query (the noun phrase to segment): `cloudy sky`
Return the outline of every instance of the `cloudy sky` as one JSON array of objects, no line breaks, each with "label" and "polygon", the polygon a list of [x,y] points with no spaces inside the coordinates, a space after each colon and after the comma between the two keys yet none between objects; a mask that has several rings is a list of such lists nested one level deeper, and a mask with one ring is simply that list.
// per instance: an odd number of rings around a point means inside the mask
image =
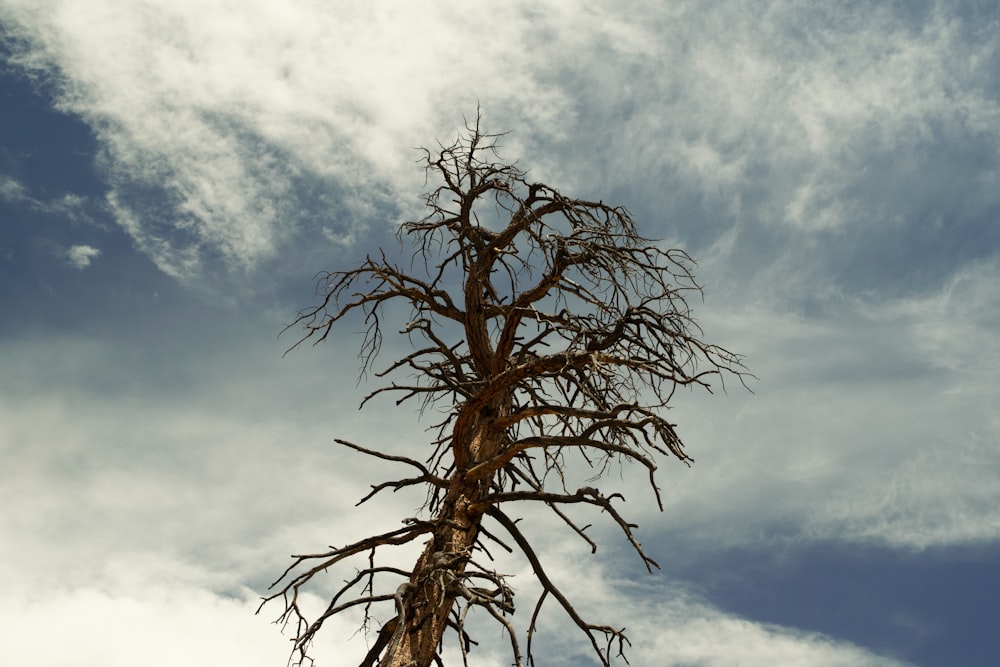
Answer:
[{"label": "cloudy sky", "polygon": [[[489,129],[510,130],[503,154],[568,194],[626,205],[645,234],[692,253],[706,294],[695,310],[708,338],[747,355],[753,391],[679,396],[671,414],[697,463],[661,465],[665,512],[640,490],[628,498],[645,547],[664,569],[647,576],[612,531],[595,558],[580,541],[536,531],[548,561],[594,620],[619,622],[630,629],[632,665],[993,665],[1000,650],[1000,345],[1000,9],[976,0],[889,2],[407,2],[276,0],[0,0],[0,584],[0,663],[51,666],[284,665],[290,647],[269,613],[255,617],[257,601],[292,553],[345,543],[412,515],[420,499],[396,496],[357,512],[353,502],[392,471],[336,449],[334,436],[421,456],[426,438],[414,413],[385,403],[358,413],[357,333],[348,327],[322,346],[281,355],[294,340],[277,334],[311,298],[316,271],[348,267],[391,239],[397,222],[418,215],[424,182],[415,147],[449,139],[480,103]],[[322,666],[355,665],[366,644],[347,620],[329,626],[316,651]],[[554,616],[543,655],[585,665],[585,644]],[[482,664],[507,665],[501,646],[481,652]]]}]

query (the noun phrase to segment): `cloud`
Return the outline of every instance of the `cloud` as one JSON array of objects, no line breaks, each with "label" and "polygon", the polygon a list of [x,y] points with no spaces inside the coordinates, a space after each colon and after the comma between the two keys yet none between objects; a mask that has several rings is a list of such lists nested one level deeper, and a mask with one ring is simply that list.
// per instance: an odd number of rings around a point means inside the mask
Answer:
[{"label": "cloud", "polygon": [[654,586],[654,591],[642,591],[635,585],[622,588],[612,594],[605,609],[621,610],[623,617],[629,619],[631,633],[634,639],[633,664],[714,667],[733,665],[757,667],[779,664],[798,667],[835,665],[849,667],[902,665],[906,664],[854,645],[818,634],[744,620],[721,611],[676,586]]},{"label": "cloud", "polygon": [[[630,664],[711,667],[738,665],[753,667],[779,664],[800,667],[835,665],[844,667],[899,666],[907,664],[847,642],[819,634],[776,625],[747,621],[720,609],[679,581],[651,574],[634,581],[620,578],[625,565],[620,558],[601,559],[581,556],[587,547],[578,541],[558,542],[549,536],[534,541],[545,545],[540,554],[546,571],[585,621],[625,629],[631,644],[623,647]],[[533,641],[536,663],[549,665],[596,664],[589,641],[551,596],[542,607]],[[511,619],[516,628],[529,621],[523,615],[538,596],[531,568],[514,569],[507,563],[498,563],[500,571],[511,572],[519,610]],[[490,627],[474,613],[469,616],[481,624],[475,636],[483,642],[471,654],[478,665],[482,651],[506,657],[505,638],[494,641]],[[506,664],[509,660],[488,661],[484,664]],[[613,654],[619,647],[612,645]]]},{"label": "cloud", "polygon": [[0,652],[5,661],[13,663],[28,661],[41,666],[77,665],[81,667],[127,667],[140,662],[145,665],[214,664],[235,662],[242,665],[263,667],[283,664],[288,656],[286,640],[275,631],[270,633],[265,619],[254,616],[255,602],[247,590],[238,596],[224,597],[199,588],[162,582],[146,582],[146,586],[127,593],[115,593],[91,587],[40,595],[26,590],[13,594],[0,607],[0,619],[11,631]]},{"label": "cloud", "polygon": [[[4,18],[18,36],[31,44],[19,61],[63,83],[60,106],[81,115],[96,130],[106,155],[104,162],[112,187],[109,205],[136,242],[165,270],[180,277],[196,274],[214,260],[237,272],[273,258],[304,227],[314,230],[321,220],[344,238],[376,211],[395,208],[396,191],[385,192],[385,184],[396,185],[403,166],[408,198],[418,192],[419,171],[412,169],[415,141],[431,139],[443,116],[451,128],[463,112],[471,114],[477,97],[530,99],[549,115],[562,107],[561,92],[544,89],[515,61],[503,78],[494,75],[496,64],[509,59],[528,19],[519,8],[502,11],[499,24],[486,12],[445,6],[373,8],[357,2],[318,12],[314,3],[251,3],[234,12],[224,3],[125,4],[108,1],[81,8],[74,3],[52,1],[41,7],[30,2],[7,5]],[[602,17],[590,15],[587,33],[596,30]],[[452,109],[434,108],[452,102]]]},{"label": "cloud", "polygon": [[[0,502],[11,510],[0,515],[0,578],[56,590],[115,586],[117,570],[161,572],[162,576],[219,592],[253,585],[259,594],[288,563],[288,553],[330,543],[331,535],[362,535],[376,524],[391,530],[420,507],[422,496],[393,494],[396,505],[385,514],[348,509],[369,490],[368,484],[394,472],[333,445],[333,437],[348,437],[373,446],[420,447],[409,413],[358,412],[353,355],[298,354],[280,358],[284,346],[267,333],[260,341],[254,332],[279,330],[277,322],[249,324],[231,313],[218,313],[215,321],[186,321],[184,337],[168,327],[130,330],[129,324],[109,323],[109,327],[136,337],[101,340],[75,336],[30,336],[1,344],[10,361],[0,382],[0,454],[7,463],[0,472]],[[184,571],[162,571],[161,560],[192,564]],[[176,324],[185,314],[171,311],[164,318]]]},{"label": "cloud", "polygon": [[[198,354],[184,353],[146,335],[136,343],[37,338],[5,344],[5,356],[13,360],[0,381],[3,401],[0,440],[5,465],[0,475],[0,500],[7,509],[0,520],[0,579],[12,583],[0,613],[15,639],[3,648],[6,660],[35,654],[42,665],[64,664],[68,651],[75,651],[75,664],[130,665],[139,649],[178,636],[162,659],[200,661],[196,656],[235,655],[248,665],[265,665],[286,657],[288,645],[275,628],[263,624],[278,614],[273,606],[254,619],[255,599],[289,562],[288,554],[357,539],[382,523],[389,530],[417,512],[423,497],[394,493],[358,510],[350,506],[374,483],[394,472],[330,445],[332,436],[350,437],[370,446],[410,453],[424,442],[406,411],[354,410],[360,390],[336,379],[354,376],[351,356],[320,349],[279,360],[278,346],[251,344],[241,338],[203,349],[207,336],[193,337]],[[634,641],[632,664],[731,664],[736,655],[753,664],[883,664],[861,649],[825,637],[739,620],[669,582],[637,591],[619,579],[621,563],[579,557],[583,543],[560,544],[561,531],[542,532],[541,548],[550,576],[558,577],[591,613],[628,623]],[[587,648],[558,615],[546,625],[545,656],[576,655]],[[356,618],[330,625],[317,652],[328,663],[346,660],[341,644],[354,634]],[[523,563],[511,568],[520,599],[529,599],[532,578]],[[66,638],[38,655],[39,626]],[[738,485],[715,525],[731,522],[742,491]],[[483,655],[505,656],[505,647],[486,642]],[[711,485],[690,496],[692,504],[705,504]],[[357,638],[347,643],[348,651],[364,653],[364,640]],[[115,624],[116,640],[98,641]],[[532,532],[545,526],[528,521]]]},{"label": "cloud", "polygon": [[100,249],[87,245],[74,245],[67,250],[66,254],[71,264],[78,269],[83,269],[89,266],[94,258],[99,257],[101,253]]},{"label": "cloud", "polygon": [[[623,486],[649,544],[701,550],[785,540],[873,541],[906,550],[1000,539],[997,357],[1000,172],[997,17],[974,3],[834,4],[776,1],[755,8],[720,1],[709,11],[659,3],[511,3],[495,7],[450,3],[395,5],[246,2],[7,0],[0,9],[14,63],[54,86],[59,107],[84,119],[97,134],[109,188],[105,210],[159,268],[187,286],[268,285],[329,265],[374,227],[418,212],[423,181],[412,146],[448,138],[481,101],[489,129],[513,129],[503,153],[570,193],[626,204],[638,217],[643,233],[695,251],[708,297],[695,311],[710,338],[748,355],[756,395],[679,396],[672,413],[697,463],[692,469],[662,465],[666,513],[660,516],[627,474]],[[262,582],[286,563],[286,551],[325,543],[331,534],[363,534],[375,514],[339,512],[367,489],[370,466],[326,448],[334,434],[401,449],[420,439],[406,409],[356,412],[352,333],[274,366],[275,350],[229,334],[275,324],[225,321],[226,345],[151,342],[124,325],[107,344],[79,338],[6,342],[1,428],[4,506],[18,508],[0,518],[5,579],[53,576],[61,588],[31,607],[25,621],[84,607],[143,615],[181,633],[185,619],[154,615],[170,606],[170,582],[206,610],[205,623],[245,613],[246,582]],[[816,636],[739,620],[667,584],[656,601],[604,591],[598,605],[634,605],[629,617],[673,621],[640,626],[639,662],[667,654],[678,664],[732,664],[739,646],[749,664],[884,664],[861,649]],[[72,218],[87,203],[76,196],[43,202],[18,181],[0,175],[0,199]],[[120,579],[131,557],[151,572],[149,596]],[[394,496],[382,519],[411,516],[421,500]],[[98,249],[79,244],[73,264],[86,267]]]},{"label": "cloud", "polygon": [[[374,220],[390,221],[412,210],[422,185],[412,146],[450,136],[461,117],[482,101],[491,127],[514,130],[507,152],[566,188],[627,187],[638,191],[639,204],[685,216],[696,203],[704,220],[683,234],[711,239],[735,220],[792,235],[899,224],[919,207],[948,202],[996,203],[998,105],[986,82],[998,57],[995,41],[973,28],[991,17],[948,11],[950,5],[837,7],[774,1],[762,12],[723,2],[708,12],[637,2],[629,10],[595,5],[585,11],[570,3],[514,4],[490,8],[446,3],[376,9],[358,1],[320,9],[313,3],[137,3],[6,2],[2,17],[20,48],[15,61],[60,83],[59,106],[82,116],[99,135],[111,191],[109,204],[116,218],[162,269],[186,281],[220,269],[241,274],[279,259],[293,245],[326,237],[349,243]],[[932,184],[968,170],[973,156],[988,166],[947,191]],[[961,146],[969,155],[942,155],[947,146]],[[746,242],[744,262],[758,249]]]},{"label": "cloud", "polygon": [[29,189],[22,182],[11,176],[4,174],[0,174],[0,200],[15,204],[24,205],[28,208],[46,214],[64,216],[74,221],[78,221],[83,218],[84,213],[81,209],[89,202],[85,197],[70,193],[51,200],[42,200],[31,196]]},{"label": "cloud", "polygon": [[[10,662],[29,661],[40,666],[123,667],[134,665],[137,657],[146,665],[238,663],[250,667],[271,667],[288,659],[290,644],[266,610],[258,616],[256,592],[241,588],[224,594],[185,582],[182,567],[151,574],[148,560],[136,562],[147,569],[120,570],[121,581],[113,586],[86,586],[61,590],[12,588],[0,605],[0,619],[10,631],[0,655]],[[633,644],[627,654],[632,664],[712,667],[738,664],[750,667],[770,665],[861,667],[903,664],[844,642],[811,633],[741,620],[718,610],[679,588],[665,584],[641,590],[613,589],[602,582],[589,597],[606,614],[613,609],[617,620],[627,622]],[[335,618],[328,622],[314,649],[321,663],[336,667],[356,665],[368,647],[364,637],[355,634],[355,619]],[[536,638],[535,649],[545,664],[581,664],[589,647],[584,637],[557,618],[546,619],[545,632]],[[473,649],[471,656],[476,664],[503,666],[510,661],[503,648],[483,636],[484,644]],[[321,603],[307,592],[305,603]],[[453,647],[446,647],[446,655],[455,653]],[[56,634],[61,641],[49,641]]]},{"label": "cloud", "polygon": [[26,189],[22,183],[8,175],[0,174],[0,200],[12,203],[18,203],[27,199]]},{"label": "cloud", "polygon": [[[889,300],[848,297],[823,302],[823,312],[810,315],[790,312],[782,301],[772,307],[731,304],[708,314],[701,322],[714,338],[749,355],[750,366],[759,377],[752,396],[737,388],[717,397],[680,394],[672,412],[696,462],[691,469],[665,465],[662,470],[667,506],[665,515],[639,517],[642,526],[658,526],[665,541],[680,537],[707,547],[807,539],[870,541],[907,549],[1000,540],[1000,514],[996,500],[1000,495],[1000,453],[993,445],[1000,437],[1000,426],[992,407],[1000,398],[992,370],[1000,359],[994,335],[1000,313],[995,286],[1000,277],[996,261],[970,265],[933,294]],[[636,508],[650,507],[638,489]]]}]

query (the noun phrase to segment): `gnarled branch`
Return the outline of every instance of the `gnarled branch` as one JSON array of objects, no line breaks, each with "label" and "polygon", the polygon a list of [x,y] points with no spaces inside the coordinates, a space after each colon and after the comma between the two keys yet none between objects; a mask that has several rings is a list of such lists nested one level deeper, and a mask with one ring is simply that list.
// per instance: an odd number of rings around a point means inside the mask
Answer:
[{"label": "gnarled branch", "polygon": [[[616,524],[649,571],[658,565],[645,551],[621,509],[621,495],[601,493],[599,480],[613,461],[643,466],[658,507],[664,507],[655,478],[660,460],[672,457],[690,465],[680,434],[664,414],[678,387],[711,388],[729,373],[743,382],[747,375],[739,355],[705,341],[687,300],[702,293],[692,274],[696,263],[681,249],[665,249],[639,234],[629,210],[599,201],[572,198],[543,183],[529,181],[522,168],[498,159],[499,135],[482,132],[478,115],[453,143],[424,151],[423,160],[431,190],[425,194],[426,216],[400,225],[398,235],[412,247],[409,273],[381,252],[353,269],[323,273],[319,278],[320,304],[301,311],[289,327],[302,326],[303,335],[291,346],[325,341],[337,323],[354,316],[365,322],[360,354],[363,375],[371,371],[381,384],[365,396],[361,405],[391,394],[397,406],[413,398],[442,414],[423,460],[337,441],[355,451],[410,468],[410,473],[373,485],[358,505],[389,489],[425,488],[425,518],[408,520],[407,526],[321,553],[300,556],[276,583],[282,587],[264,601],[284,598],[283,621],[296,620],[296,649],[302,655],[326,618],[364,604],[366,629],[374,606],[393,605],[361,667],[438,663],[441,640],[449,628],[456,634],[463,657],[474,642],[466,630],[466,616],[478,608],[503,627],[510,640],[515,665],[534,664],[532,645],[542,604],[551,596],[583,631],[605,667],[629,644],[623,629],[588,623],[546,574],[534,547],[502,508],[513,503],[541,502],[596,552],[598,544],[563,509],[570,504],[594,509]],[[527,624],[527,642],[522,656],[513,619],[513,594],[504,577],[473,560],[482,553],[491,560],[489,542],[526,558],[543,588]],[[298,605],[298,590],[318,576],[365,554],[369,562],[347,578],[318,619],[307,621]],[[375,370],[383,339],[383,305],[408,304],[409,320],[395,329],[413,345],[413,351]],[[426,537],[417,563],[407,571],[375,560],[388,546],[409,544]],[[594,478],[580,488],[570,481],[581,464]],[[496,521],[513,540],[510,545],[484,524],[484,517]],[[390,590],[384,579],[401,576],[407,580]]]}]

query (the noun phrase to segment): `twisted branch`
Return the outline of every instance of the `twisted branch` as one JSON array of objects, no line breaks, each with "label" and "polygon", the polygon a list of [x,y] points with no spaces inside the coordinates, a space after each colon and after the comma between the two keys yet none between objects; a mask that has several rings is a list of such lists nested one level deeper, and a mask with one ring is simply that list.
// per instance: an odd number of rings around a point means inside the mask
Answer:
[{"label": "twisted branch", "polygon": [[[283,598],[282,622],[296,621],[295,649],[305,660],[307,646],[328,617],[363,604],[365,629],[375,610],[393,605],[361,667],[440,664],[439,647],[446,629],[456,633],[463,657],[474,643],[464,626],[471,609],[482,609],[509,634],[515,665],[534,664],[532,648],[539,611],[553,597],[587,638],[605,667],[629,645],[623,630],[586,622],[542,568],[536,550],[501,506],[530,501],[546,505],[595,552],[598,544],[561,509],[572,504],[593,508],[617,525],[648,571],[659,566],[645,551],[614,500],[625,501],[620,494],[605,495],[594,485],[569,491],[567,476],[578,464],[592,470],[595,485],[612,462],[635,463],[645,468],[657,506],[664,508],[655,477],[659,460],[672,457],[691,464],[675,426],[663,416],[678,386],[711,389],[729,373],[744,383],[748,375],[739,355],[705,341],[687,300],[702,293],[693,276],[694,261],[681,249],[665,249],[641,235],[627,208],[566,196],[547,184],[528,181],[526,172],[496,155],[500,135],[481,132],[478,115],[455,142],[422,153],[426,174],[439,184],[424,195],[427,216],[399,226],[399,240],[411,242],[411,263],[425,274],[412,275],[380,251],[356,268],[319,274],[319,304],[301,311],[288,328],[302,327],[303,334],[289,349],[326,340],[337,323],[356,316],[365,326],[359,353],[362,376],[370,372],[384,383],[363,397],[362,404],[393,394],[397,406],[413,399],[442,413],[424,461],[336,440],[353,451],[410,468],[412,473],[375,484],[357,504],[367,503],[385,489],[425,488],[427,519],[408,519],[404,527],[321,553],[299,556],[272,587],[282,586],[263,602]],[[506,577],[477,564],[471,555],[483,553],[492,561],[487,541],[527,559],[542,587],[527,626],[527,641],[523,655],[511,616],[515,608]],[[336,591],[325,611],[310,622],[299,609],[298,592],[317,576],[367,552],[369,561]],[[402,302],[411,308],[409,319],[398,331],[413,344],[413,351],[381,368],[374,367],[383,342],[383,305]],[[425,536],[422,556],[410,571],[375,563],[385,547],[409,544]],[[498,522],[513,542],[511,546],[483,525],[483,516]],[[388,576],[407,579],[392,590],[375,590]]]}]

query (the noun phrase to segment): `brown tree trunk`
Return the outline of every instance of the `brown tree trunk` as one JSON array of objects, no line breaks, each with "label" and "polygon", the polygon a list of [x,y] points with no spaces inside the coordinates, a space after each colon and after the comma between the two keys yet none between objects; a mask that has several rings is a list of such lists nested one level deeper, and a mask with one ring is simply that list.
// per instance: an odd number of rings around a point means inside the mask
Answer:
[{"label": "brown tree trunk", "polygon": [[[481,502],[489,490],[489,479],[471,478],[461,471],[452,476],[449,489],[434,520],[438,527],[427,542],[407,584],[401,587],[402,595],[397,594],[397,602],[402,602],[397,630],[378,667],[428,667],[433,663],[448,625],[449,615],[459,594],[457,584],[463,583],[463,576],[477,538],[482,517]],[[489,435],[494,419],[478,423],[467,450],[470,463],[474,463],[494,454],[502,443]]]}]

